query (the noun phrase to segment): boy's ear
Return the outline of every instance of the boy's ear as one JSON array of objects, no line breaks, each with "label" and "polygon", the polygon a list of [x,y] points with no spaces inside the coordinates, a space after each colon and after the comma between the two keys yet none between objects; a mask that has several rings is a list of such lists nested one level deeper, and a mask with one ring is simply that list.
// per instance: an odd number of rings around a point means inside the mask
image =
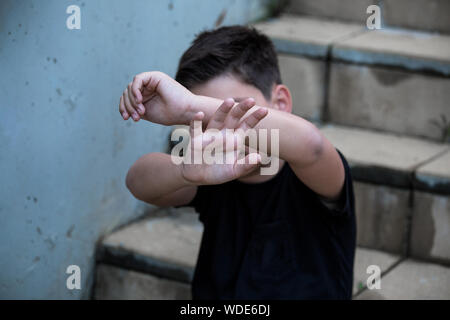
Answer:
[{"label": "boy's ear", "polygon": [[287,86],[286,86],[282,84],[277,84],[279,85],[275,85],[272,91],[272,100],[271,102],[273,107],[278,110],[287,112],[291,113],[292,111],[292,97],[290,91]]}]

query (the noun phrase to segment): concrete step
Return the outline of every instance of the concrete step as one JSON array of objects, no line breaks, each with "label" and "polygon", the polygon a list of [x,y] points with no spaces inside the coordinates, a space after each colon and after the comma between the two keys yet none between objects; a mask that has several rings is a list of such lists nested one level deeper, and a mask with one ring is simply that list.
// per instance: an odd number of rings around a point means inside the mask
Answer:
[{"label": "concrete step", "polygon": [[351,63],[360,63],[372,65],[391,66],[414,71],[426,71],[446,76],[450,76],[450,36],[403,30],[386,29],[382,30],[365,31],[348,38],[338,41],[332,49],[332,54],[333,60],[339,60]]},{"label": "concrete step", "polygon": [[414,204],[412,217],[411,234],[411,255],[419,258],[441,262],[446,262],[450,261],[450,205],[449,197],[450,191],[450,151],[423,165],[416,170],[414,178]]},{"label": "concrete step", "polygon": [[407,259],[396,266],[386,274],[381,276],[381,288],[369,290],[368,287],[353,299],[362,300],[404,300],[427,299],[446,300],[450,299],[450,268],[443,266],[411,259]]},{"label": "concrete step", "polygon": [[325,121],[438,140],[449,138],[447,133],[450,126],[450,109],[447,102],[450,98],[450,36],[395,30],[384,30],[370,31],[360,24],[328,21],[302,16],[287,15],[256,25],[256,27],[271,37],[279,53],[279,60],[282,77],[293,93],[294,113],[303,117],[317,121]]},{"label": "concrete step", "polygon": [[431,31],[450,33],[450,21],[448,12],[450,12],[450,3],[446,0],[342,0],[338,1],[334,0],[291,0],[285,11],[287,13],[293,13],[339,20],[352,21],[359,22],[365,25],[368,15],[365,10],[372,4],[379,5],[381,10],[382,26],[387,27],[389,26]]},{"label": "concrete step", "polygon": [[[430,166],[433,160],[441,159],[450,148],[449,144],[433,142],[423,139],[414,138],[403,135],[392,134],[383,132],[352,127],[329,124],[320,127],[321,132],[340,150],[344,153],[351,167],[354,179],[360,181],[409,189],[413,183],[413,174],[420,166],[420,171]],[[423,190],[432,191],[431,184],[422,184]],[[447,176],[439,171],[435,171],[438,176],[445,180]]]},{"label": "concrete step", "polygon": [[173,209],[169,208],[161,210],[158,214],[132,224],[109,235],[103,239],[97,251],[97,262],[112,265],[178,281],[188,284],[192,279],[199,248],[203,227],[198,220],[198,216],[192,208]]},{"label": "concrete step", "polygon": [[365,22],[368,16],[366,12],[367,7],[373,4],[378,4],[379,0],[341,0],[337,1],[333,0],[290,0],[284,11],[290,14],[295,14],[306,15],[316,17],[320,17],[332,20],[359,22],[365,26]]},{"label": "concrete step", "polygon": [[435,194],[435,183],[421,184],[421,191],[414,189],[417,179],[417,172],[432,172],[444,185],[450,182],[449,165],[445,166],[450,146],[425,140],[366,130],[332,125],[327,125],[320,128],[322,132],[346,157],[352,170],[355,192],[358,235],[357,243],[362,246],[402,255],[406,255],[411,251],[418,257],[438,259],[449,262],[450,248],[446,243],[450,243],[450,222],[448,216],[450,201],[450,194]]},{"label": "concrete step", "polygon": [[[201,225],[197,218],[196,214],[188,209],[171,209],[163,210],[159,216],[149,218],[139,221],[113,233],[102,241],[103,254],[99,254],[96,275],[96,283],[94,293],[94,299],[191,299],[190,286],[191,277],[181,277],[172,271],[181,268],[185,273],[192,274],[195,267],[201,235]],[[368,267],[374,264],[380,268],[382,279],[382,289],[389,288],[390,281],[399,281],[404,278],[403,272],[392,273],[391,269],[401,262],[401,256],[367,248],[358,247],[355,256],[353,293],[358,299],[380,297],[367,292],[366,283],[369,276]],[[446,293],[440,284],[430,283],[428,297],[444,298]],[[432,264],[426,264],[437,273],[432,276],[448,280],[446,268]],[[105,256],[105,250],[110,253]],[[409,293],[400,293],[406,296]]]},{"label": "concrete step", "polygon": [[[450,265],[450,217],[450,193],[448,187],[450,183],[450,145],[425,140],[363,129],[330,125],[320,126],[321,131],[346,157],[353,173],[356,204],[358,247],[355,262],[354,294],[364,292],[368,265],[378,265],[383,274],[388,274],[406,255]],[[157,299],[190,298],[189,290],[197,258],[202,232],[202,226],[196,213],[190,208],[173,209],[173,208],[159,210],[151,216],[123,228],[107,236],[99,245],[97,259],[98,263],[95,295],[96,299],[121,298]],[[438,288],[439,296],[442,290]]]},{"label": "concrete step", "polygon": [[[191,290],[190,285],[183,282],[171,280],[159,277],[146,273],[101,263],[97,265],[96,274],[96,285],[94,298],[97,300],[142,300],[191,299]],[[367,272],[369,266],[374,265],[379,266],[383,276],[391,268],[400,261],[400,256],[390,254],[375,250],[357,247],[355,256],[354,275],[353,296],[361,292],[367,287],[366,283],[369,276]]]},{"label": "concrete step", "polygon": [[198,215],[192,208],[167,208],[161,210],[156,214],[131,224],[112,233],[103,239],[97,251],[97,266],[94,293],[94,299],[191,299],[190,287],[199,250],[203,227],[198,219]]},{"label": "concrete step", "polygon": [[[337,43],[332,49],[328,102],[328,120],[332,122],[363,127],[439,140],[450,124],[450,109],[448,103],[450,96],[450,37],[418,33],[383,30],[384,31],[368,31]],[[449,120],[440,127],[432,123],[444,117]]]},{"label": "concrete step", "polygon": [[[408,72],[381,67],[332,62],[330,68],[330,77],[327,110],[327,120],[334,123],[372,129],[441,141],[450,139],[447,133],[450,124],[450,109],[447,102],[450,98],[450,78],[444,78],[424,74]],[[449,120],[439,125],[435,124],[443,117]]]},{"label": "concrete step", "polygon": [[339,42],[365,32],[365,27],[359,24],[336,21],[329,21],[312,17],[285,14],[280,17],[255,24],[255,27],[270,37],[279,53],[304,56],[312,58],[323,59],[327,59],[332,45]]},{"label": "concrete step", "polygon": [[360,25],[319,20],[314,18],[302,17],[291,15],[285,15],[280,18],[254,25],[271,38],[278,52],[280,69],[283,81],[291,90],[293,96],[294,106],[293,113],[306,118],[316,121],[322,120],[326,99],[326,87],[328,68],[327,59],[332,43],[340,39],[344,39],[352,35],[363,32],[364,28]]},{"label": "concrete step", "polygon": [[[98,255],[94,295],[94,299],[191,299],[190,284],[191,278],[181,278],[173,271],[183,265],[182,270],[192,274],[195,267],[202,232],[201,225],[195,213],[186,208],[176,209],[171,208],[162,210],[159,215],[147,218],[127,226],[113,233],[104,239],[99,250],[104,253]],[[368,277],[367,268],[372,265],[378,266],[382,272],[382,276],[402,260],[400,256],[371,249],[358,247],[356,251],[354,270],[354,286],[353,291],[355,295],[364,291]],[[109,254],[105,255],[106,250]]]},{"label": "concrete step", "polygon": [[361,63],[373,65],[393,66],[410,70],[429,71],[446,76],[450,75],[450,36],[409,30],[388,28],[379,30],[367,30],[365,26],[358,23],[353,23],[338,21],[331,21],[313,17],[286,14],[257,24],[254,26],[269,36],[280,53],[326,59],[330,52],[332,60],[340,60],[352,63]]},{"label": "concrete step", "polygon": [[355,255],[354,270],[353,295],[356,295],[364,290],[367,286],[367,279],[371,274],[367,272],[369,267],[374,265],[380,268],[381,276],[382,276],[389,270],[394,266],[401,261],[401,256],[388,253],[371,249],[361,247],[357,247]]},{"label": "concrete step", "polygon": [[186,300],[191,299],[191,290],[190,285],[182,282],[170,280],[142,272],[138,272],[128,269],[105,264],[98,264],[96,271],[96,283],[94,299],[99,300]]},{"label": "concrete step", "polygon": [[450,152],[446,152],[440,156],[435,158],[417,169],[414,179],[414,185],[415,189],[427,191],[432,191],[436,193],[449,194],[450,192]]}]

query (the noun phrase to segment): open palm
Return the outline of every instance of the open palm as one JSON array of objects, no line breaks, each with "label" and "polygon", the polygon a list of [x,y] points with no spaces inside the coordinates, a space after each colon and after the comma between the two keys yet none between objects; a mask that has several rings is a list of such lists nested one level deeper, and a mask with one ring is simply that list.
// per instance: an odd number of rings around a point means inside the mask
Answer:
[{"label": "open palm", "polygon": [[239,178],[248,174],[259,167],[261,163],[261,158],[259,154],[255,152],[245,155],[244,140],[246,131],[255,127],[267,114],[267,109],[261,108],[253,112],[242,120],[247,111],[255,105],[254,99],[247,99],[234,106],[234,99],[226,99],[211,118],[205,130],[203,131],[200,124],[204,116],[202,112],[197,113],[191,121],[190,126],[190,133],[191,139],[189,147],[189,153],[184,157],[189,160],[182,163],[182,173],[184,178],[191,183],[199,185],[204,184],[219,184]]}]

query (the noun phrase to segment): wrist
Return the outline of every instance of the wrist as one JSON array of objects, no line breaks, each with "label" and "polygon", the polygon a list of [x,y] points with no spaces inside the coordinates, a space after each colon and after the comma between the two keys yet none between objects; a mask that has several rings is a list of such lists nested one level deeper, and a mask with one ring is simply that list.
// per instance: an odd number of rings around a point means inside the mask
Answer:
[{"label": "wrist", "polygon": [[189,125],[191,120],[197,112],[201,111],[198,106],[199,106],[199,96],[192,93],[192,94],[189,98],[186,105],[184,114],[182,124],[187,125]]},{"label": "wrist", "polygon": [[203,112],[204,114],[203,122],[208,123],[211,117],[223,102],[222,100],[211,97],[193,94],[188,105],[186,109],[186,118],[189,118],[185,124],[189,125],[190,121],[194,116],[197,112]]}]

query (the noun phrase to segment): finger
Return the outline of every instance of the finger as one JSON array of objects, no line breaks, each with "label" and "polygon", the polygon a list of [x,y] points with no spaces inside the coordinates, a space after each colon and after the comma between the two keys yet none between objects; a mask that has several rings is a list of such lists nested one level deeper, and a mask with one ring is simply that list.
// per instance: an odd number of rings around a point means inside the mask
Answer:
[{"label": "finger", "polygon": [[202,121],[204,117],[204,113],[202,112],[197,112],[191,120],[190,125],[190,134],[192,138],[201,134],[202,132],[201,127],[200,125],[200,130],[195,130],[195,122],[198,121]]},{"label": "finger", "polygon": [[208,124],[207,129],[222,129],[224,126],[224,122],[228,114],[233,107],[235,103],[235,102],[233,98],[227,98],[216,111],[213,115]]},{"label": "finger", "polygon": [[237,160],[236,161],[233,167],[235,179],[246,175],[250,173],[261,165],[261,156],[257,153],[252,153],[250,154],[249,154],[243,159],[244,163],[242,164],[238,163],[241,161]]},{"label": "finger", "polygon": [[121,114],[124,120],[128,120],[129,119],[129,115],[125,108],[124,102],[123,100],[123,96],[121,96],[120,99],[119,107],[119,111]]},{"label": "finger", "polygon": [[127,87],[129,99],[132,104],[133,108],[137,111],[139,115],[144,115],[145,111],[145,109],[141,103],[137,103],[136,100],[135,96],[132,89],[132,83],[130,83]]},{"label": "finger", "polygon": [[124,102],[128,113],[130,114],[134,121],[138,121],[140,118],[139,114],[136,111],[133,107],[130,101],[128,93],[128,92],[127,88],[124,92]]},{"label": "finger", "polygon": [[265,150],[258,150],[249,146],[245,146],[245,154],[256,153],[258,153],[259,154],[261,158],[260,165],[262,167],[268,166],[271,160],[271,159],[267,153],[267,151]]},{"label": "finger", "polygon": [[131,93],[136,104],[138,104],[142,103],[143,99],[141,90],[143,89],[144,83],[144,79],[138,75],[136,76],[135,76],[131,84],[130,89]]},{"label": "finger", "polygon": [[239,128],[241,128],[245,131],[249,129],[254,128],[262,119],[266,117],[268,113],[268,109],[266,108],[258,108],[257,110],[253,112],[248,116],[240,123]]},{"label": "finger", "polygon": [[243,115],[244,116],[245,115],[247,111],[255,105],[255,100],[252,98],[247,98],[234,107],[232,109],[227,117],[225,121],[225,127],[228,128],[236,128],[238,125]]}]

